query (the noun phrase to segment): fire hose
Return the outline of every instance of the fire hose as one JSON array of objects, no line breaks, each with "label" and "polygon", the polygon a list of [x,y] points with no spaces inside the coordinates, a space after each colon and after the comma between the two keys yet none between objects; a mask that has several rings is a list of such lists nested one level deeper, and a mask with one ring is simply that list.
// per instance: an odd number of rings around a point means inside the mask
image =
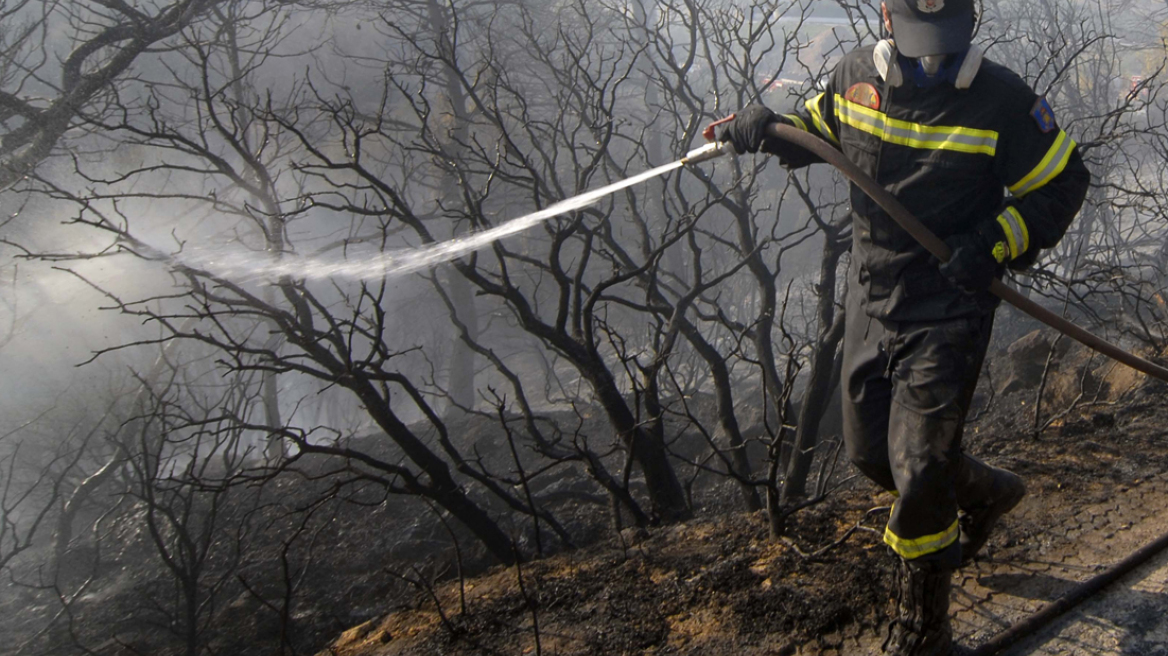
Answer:
[{"label": "fire hose", "polygon": [[[767,129],[768,136],[785,140],[808,150],[839,170],[887,212],[894,221],[942,263],[949,260],[952,250],[908,211],[895,197],[828,143],[792,126],[774,122]],[[1150,559],[1168,547],[1167,533],[1094,577],[1078,585],[1066,594],[1010,627],[973,651],[971,656],[992,656],[1013,645],[1031,634],[1039,627],[1051,621]],[[1168,382],[1168,369],[1122,349],[1041,306],[999,280],[994,278],[989,291],[999,298],[1054,329],[1109,357],[1157,379]],[[733,119],[732,115],[708,126],[703,134],[712,143],[688,153],[682,162],[693,165],[734,151],[728,143],[714,141],[714,126]]]}]

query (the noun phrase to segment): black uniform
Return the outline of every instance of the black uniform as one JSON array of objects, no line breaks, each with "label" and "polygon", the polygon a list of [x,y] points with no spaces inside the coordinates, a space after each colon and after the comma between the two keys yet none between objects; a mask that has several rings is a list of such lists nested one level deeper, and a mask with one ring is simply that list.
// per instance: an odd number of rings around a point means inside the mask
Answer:
[{"label": "black uniform", "polygon": [[[844,427],[849,456],[864,473],[886,489],[899,493],[884,540],[906,560],[929,556],[953,563],[959,558],[957,511],[978,505],[978,489],[961,481],[976,479],[974,468],[985,466],[960,453],[962,426],[990,337],[996,298],[987,292],[968,293],[948,281],[925,250],[854,184],[851,193],[854,227],[853,261],[848,294],[848,321],[844,345]],[[915,84],[910,59],[892,57],[905,79],[895,88],[885,81],[872,45],[852,51],[838,64],[825,90],[785,120],[830,142],[900,200],[919,220],[942,239],[977,230],[987,222],[996,222],[1007,237],[994,254],[1001,265],[1021,268],[1033,262],[1039,250],[1054,246],[1063,235],[1083,201],[1090,178],[1072,139],[1058,127],[1048,104],[1012,71],[985,59],[960,89],[952,83],[966,56],[953,57],[939,76],[950,78],[938,85],[932,77]],[[793,168],[818,161],[813,155],[772,138],[762,145]]]}]

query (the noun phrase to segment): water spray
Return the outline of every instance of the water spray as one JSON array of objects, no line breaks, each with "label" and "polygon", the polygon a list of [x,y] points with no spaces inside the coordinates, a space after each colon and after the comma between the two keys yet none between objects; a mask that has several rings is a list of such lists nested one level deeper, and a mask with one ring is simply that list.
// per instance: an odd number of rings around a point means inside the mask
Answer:
[{"label": "water spray", "polygon": [[[225,254],[221,252],[187,253],[165,258],[184,265],[207,270],[230,278],[275,278],[291,276],[303,279],[316,279],[337,277],[364,280],[407,274],[453,260],[481,249],[500,239],[526,230],[553,217],[583,208],[615,192],[685,166],[693,166],[735,152],[730,143],[716,140],[714,128],[736,118],[732,114],[708,125],[702,133],[708,144],[690,151],[680,159],[628,178],[556,203],[546,208],[511,220],[491,229],[422,247],[347,259],[337,262],[291,257],[264,263],[254,262],[254,253]],[[951,253],[949,247],[922,224],[891,194],[828,143],[801,130],[782,123],[773,123],[766,128],[767,135],[790,142],[811,152],[838,169],[888,213],[892,219],[941,262],[948,262]],[[1048,326],[1111,358],[1168,383],[1168,369],[1125,351],[1048,310],[996,279],[990,286],[991,293]]]},{"label": "water spray", "polygon": [[695,165],[735,152],[729,143],[715,141],[713,131],[716,126],[733,119],[732,115],[708,125],[703,134],[709,143],[690,151],[682,158],[599,188],[590,190],[490,228],[443,241],[398,249],[357,255],[347,252],[343,258],[307,257],[285,252],[280,258],[258,258],[255,251],[241,248],[233,250],[212,246],[189,246],[179,253],[166,253],[143,242],[135,242],[133,250],[154,260],[208,272],[216,276],[238,282],[272,281],[287,277],[304,280],[345,279],[358,281],[384,279],[421,271],[459,258],[480,250],[499,240],[528,230],[552,218],[585,208],[616,192],[688,165]]},{"label": "water spray", "polygon": [[337,278],[356,280],[372,280],[409,274],[441,264],[475,252],[501,239],[527,230],[554,217],[584,208],[615,192],[677,169],[688,163],[707,160],[722,155],[728,148],[724,144],[712,143],[689,153],[695,158],[689,161],[685,158],[657,167],[628,178],[555,203],[543,209],[510,220],[495,227],[463,236],[422,246],[360,256],[351,256],[339,261],[320,258],[304,258],[287,253],[282,259],[257,262],[253,251],[224,252],[220,249],[192,249],[178,255],[160,257],[188,267],[206,270],[223,277],[239,281],[259,279],[273,280],[286,276],[307,280]]},{"label": "water spray", "polygon": [[225,252],[220,249],[192,249],[175,256],[160,255],[159,259],[169,260],[185,266],[210,271],[217,275],[235,280],[276,279],[287,276],[303,279],[343,278],[353,280],[369,280],[398,276],[423,270],[475,252],[501,239],[527,230],[554,217],[584,208],[615,192],[670,172],[683,166],[699,164],[734,152],[730,143],[714,141],[713,128],[732,119],[732,115],[708,126],[703,134],[710,143],[689,152],[680,159],[616,182],[555,203],[541,210],[521,216],[489,229],[436,243],[332,261],[320,258],[304,258],[289,254],[278,260],[257,262],[252,251]]}]

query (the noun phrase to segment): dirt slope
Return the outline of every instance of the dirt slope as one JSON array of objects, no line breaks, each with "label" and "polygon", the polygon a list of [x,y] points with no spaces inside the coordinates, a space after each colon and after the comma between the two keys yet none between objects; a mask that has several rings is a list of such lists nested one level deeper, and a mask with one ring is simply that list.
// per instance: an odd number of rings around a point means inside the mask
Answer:
[{"label": "dirt slope", "polygon": [[[891,562],[877,534],[886,512],[868,512],[890,500],[859,481],[827,502],[800,515],[791,535],[806,551],[830,543],[860,521],[867,526],[821,559],[805,560],[789,545],[768,540],[762,515],[735,515],[623,536],[623,540],[484,576],[464,583],[450,582],[421,592],[411,606],[351,629],[321,653],[342,656],[461,654],[864,654],[878,651],[887,604]],[[1168,386],[1152,381],[1125,395],[1121,402],[1095,406],[1071,414],[1037,439],[1029,435],[1031,415],[1024,396],[999,400],[995,414],[976,423],[966,439],[970,451],[1025,475],[1031,493],[994,536],[982,561],[961,572],[953,604],[954,627],[961,644],[974,647],[1168,529]],[[1164,587],[1168,574],[1161,572],[1142,585],[1128,584],[1126,596],[1099,609],[1080,611],[1083,621],[1065,620],[1010,653],[1161,654],[1168,629]]]},{"label": "dirt slope", "polygon": [[[660,653],[715,654],[760,654],[793,653],[795,647],[816,635],[834,633],[847,626],[873,626],[874,616],[866,611],[882,604],[886,564],[874,539],[852,541],[841,550],[842,557],[822,562],[803,562],[789,547],[768,541],[761,515],[739,515],[715,521],[699,521],[636,535],[626,531],[626,544],[562,555],[522,568],[523,588],[514,567],[465,583],[467,614],[460,613],[459,585],[447,584],[436,593],[446,625],[432,598],[421,598],[416,606],[352,629],[337,641],[332,652],[346,656],[499,653],[591,654]],[[823,508],[804,519],[825,522],[830,515],[857,516],[862,508]],[[801,527],[808,533],[825,528],[840,530],[834,524],[829,527]]]}]

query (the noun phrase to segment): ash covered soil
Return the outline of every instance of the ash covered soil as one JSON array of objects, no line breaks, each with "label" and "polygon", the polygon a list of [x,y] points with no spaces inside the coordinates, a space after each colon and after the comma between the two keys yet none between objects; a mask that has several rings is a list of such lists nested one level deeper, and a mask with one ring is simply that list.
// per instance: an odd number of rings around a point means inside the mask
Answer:
[{"label": "ash covered soil", "polygon": [[[448,557],[449,539],[440,528],[425,528],[401,506],[344,504],[312,534],[312,567],[294,572],[298,595],[289,612],[293,630],[281,639],[277,550],[261,549],[272,562],[255,562],[214,581],[224,586],[207,626],[207,653],[238,655],[289,653],[349,656],[664,654],[878,654],[888,612],[893,560],[879,539],[892,497],[853,477],[821,502],[794,515],[785,542],[769,537],[765,513],[707,512],[684,524],[620,532],[585,547],[514,567],[489,569],[468,561],[467,569],[483,573],[460,580]],[[990,395],[988,379],[977,409],[964,441],[971,453],[1024,475],[1031,494],[1002,523],[979,562],[959,573],[952,603],[953,627],[962,646],[975,647],[1168,530],[1168,385],[1107,368],[1089,395],[1082,395],[1078,375],[1051,381],[1041,415],[1055,419],[1036,437],[1033,428],[1035,389]],[[119,548],[101,552],[102,580],[87,586],[64,613],[53,589],[30,587],[38,571],[33,563],[0,582],[0,654],[183,654],[173,635],[177,624],[154,606],[175,593],[138,533],[110,541]],[[1117,595],[1093,602],[1008,654],[1168,654],[1168,555],[1155,575],[1121,583]],[[281,479],[272,496],[299,498],[306,483]],[[603,512],[590,507],[580,513],[603,521]],[[251,592],[232,588],[236,579],[248,581]],[[602,523],[595,526],[595,535],[611,534]],[[843,465],[839,478],[852,476],[851,466]],[[737,498],[727,483],[725,498]]]},{"label": "ash covered soil", "polygon": [[[459,582],[451,581],[423,591],[407,606],[349,629],[321,653],[342,656],[461,654],[878,654],[889,602],[892,561],[879,537],[891,497],[855,480],[825,502],[797,514],[786,542],[768,539],[764,515],[738,513],[622,535],[603,544]],[[1132,379],[1133,383],[1058,417],[1038,436],[1033,435],[1033,392],[998,398],[992,413],[975,420],[965,441],[969,452],[1025,476],[1029,497],[1003,521],[978,563],[957,573],[951,611],[957,638],[964,647],[975,647],[1168,530],[1168,384]],[[1109,606],[1107,622],[1087,613],[1087,629],[1075,630],[1073,617],[1044,630],[1010,653],[1167,654],[1160,639],[1168,628],[1168,589],[1138,593],[1139,601]],[[840,545],[817,557],[802,556],[840,540],[856,527]]]},{"label": "ash covered soil", "polygon": [[[499,569],[483,577],[442,586],[434,596],[421,596],[414,606],[350,629],[326,652],[346,655],[535,653],[538,627],[539,650],[547,654],[762,654],[793,653],[796,647],[814,636],[833,634],[854,626],[874,628],[874,608],[882,606],[890,572],[875,539],[852,539],[830,557],[805,561],[786,545],[768,540],[763,516],[739,514],[714,520],[698,520],[680,525],[641,532],[625,531],[623,541],[562,555],[517,568]],[[858,493],[803,514],[793,533],[807,539],[814,535],[826,541],[844,529],[839,518],[861,516],[866,500]],[[466,613],[461,611],[464,593]]]}]

